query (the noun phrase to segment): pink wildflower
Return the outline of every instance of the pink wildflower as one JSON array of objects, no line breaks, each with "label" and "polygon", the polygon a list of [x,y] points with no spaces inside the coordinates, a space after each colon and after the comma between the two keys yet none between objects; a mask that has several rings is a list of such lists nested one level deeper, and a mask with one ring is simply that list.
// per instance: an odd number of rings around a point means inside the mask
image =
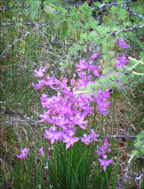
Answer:
[{"label": "pink wildflower", "polygon": [[91,56],[92,59],[96,59],[98,57],[98,53],[96,53]]},{"label": "pink wildflower", "polygon": [[114,40],[114,44],[117,44],[117,40],[115,38]]},{"label": "pink wildflower", "polygon": [[22,150],[21,149],[21,154],[19,155],[16,156],[21,159],[26,157],[28,153],[29,149],[25,148]]},{"label": "pink wildflower", "polygon": [[35,74],[32,74],[36,77],[43,77],[44,75],[43,71],[44,72],[44,70],[42,70],[40,67],[39,70],[40,71],[34,70]]},{"label": "pink wildflower", "polygon": [[67,149],[72,145],[80,139],[77,137],[68,136],[65,134],[63,134],[63,138],[64,138],[63,142],[68,144],[66,144],[66,149]]},{"label": "pink wildflower", "polygon": [[52,131],[46,130],[45,131],[46,134],[44,134],[44,138],[46,138],[51,140],[51,144],[52,144],[56,141],[54,140],[61,140],[62,138],[63,132]]},{"label": "pink wildflower", "polygon": [[44,151],[43,147],[39,149],[39,151],[43,157],[44,155]]},{"label": "pink wildflower", "polygon": [[121,38],[119,41],[119,46],[122,48],[128,48],[129,46],[128,44],[127,46],[124,40],[124,38]]},{"label": "pink wildflower", "polygon": [[108,160],[107,161],[107,156],[105,155],[102,157],[105,159],[102,159],[98,158],[99,161],[101,166],[103,166],[104,172],[106,169],[108,165],[109,167],[109,165],[112,161],[112,159]]}]

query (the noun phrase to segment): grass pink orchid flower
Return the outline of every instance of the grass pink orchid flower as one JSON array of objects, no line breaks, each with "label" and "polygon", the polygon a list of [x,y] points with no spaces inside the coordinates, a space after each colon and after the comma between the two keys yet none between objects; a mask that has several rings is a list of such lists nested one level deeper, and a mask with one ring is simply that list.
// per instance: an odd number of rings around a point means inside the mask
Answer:
[{"label": "grass pink orchid flower", "polygon": [[109,165],[112,161],[112,159],[108,160],[107,161],[107,157],[108,156],[104,155],[103,156],[104,159],[102,159],[98,158],[99,161],[101,166],[103,166],[104,172],[106,169],[108,165],[109,167]]},{"label": "grass pink orchid flower", "polygon": [[98,141],[97,137],[101,136],[98,134],[96,135],[94,131],[94,129],[91,129],[91,134],[92,138],[94,141]]},{"label": "grass pink orchid flower", "polygon": [[35,88],[33,89],[37,89],[36,90],[40,88],[45,84],[45,80],[38,80],[38,84],[34,85],[34,83],[32,83],[32,86]]},{"label": "grass pink orchid flower", "polygon": [[84,126],[88,123],[87,119],[85,122],[84,120],[84,116],[81,116],[77,115],[74,120],[74,123],[78,125],[79,125],[80,128],[85,129],[87,129],[85,127],[87,126]]},{"label": "grass pink orchid flower", "polygon": [[98,91],[100,92],[99,97],[100,99],[107,100],[105,99],[109,98],[110,94],[109,89],[108,87],[107,91],[103,92],[104,91],[100,88]]},{"label": "grass pink orchid flower", "polygon": [[89,145],[89,144],[92,140],[91,141],[92,136],[91,135],[87,135],[86,132],[83,136],[82,138],[81,136],[81,141],[87,145]]},{"label": "grass pink orchid flower", "polygon": [[98,68],[98,66],[89,66],[88,69],[90,69],[92,71]]},{"label": "grass pink orchid flower", "polygon": [[96,68],[94,71],[94,75],[98,77],[100,76],[98,71],[97,70]]},{"label": "grass pink orchid flower", "polygon": [[16,156],[21,159],[26,157],[29,151],[29,149],[25,148],[22,150],[21,149],[21,154],[19,155]]},{"label": "grass pink orchid flower", "polygon": [[39,151],[43,157],[44,155],[44,151],[43,147],[39,149]]},{"label": "grass pink orchid flower", "polygon": [[63,138],[64,138],[63,142],[68,144],[66,144],[66,149],[67,149],[72,145],[80,139],[77,137],[68,136],[65,134],[63,134]]},{"label": "grass pink orchid flower", "polygon": [[45,131],[46,134],[44,134],[44,138],[50,139],[51,140],[51,144],[52,144],[56,141],[54,140],[61,140],[63,136],[63,132],[52,131],[46,130]]},{"label": "grass pink orchid flower", "polygon": [[54,120],[50,119],[49,114],[49,112],[44,110],[44,115],[40,114],[40,117],[43,119],[39,121],[42,122],[46,121],[53,124],[54,122]]},{"label": "grass pink orchid flower", "polygon": [[92,59],[96,59],[98,57],[98,53],[96,53],[91,56]]},{"label": "grass pink orchid flower", "polygon": [[88,68],[88,64],[87,64],[85,59],[80,59],[79,64],[76,63],[75,66],[78,67],[79,67],[76,71],[76,72],[81,71],[84,69],[87,69]]},{"label": "grass pink orchid flower", "polygon": [[115,38],[114,40],[114,44],[117,44],[117,40]]},{"label": "grass pink orchid flower", "polygon": [[103,155],[108,152],[109,154],[111,151],[111,149],[107,149],[112,145],[110,143],[109,145],[107,138],[106,139],[105,137],[103,146],[99,147],[99,146],[96,147],[100,150],[97,150],[97,154],[102,155]]},{"label": "grass pink orchid flower", "polygon": [[129,62],[129,60],[126,60],[126,58],[124,54],[123,53],[122,57],[117,58],[116,65],[116,67],[125,69],[125,63]]},{"label": "grass pink orchid flower", "polygon": [[124,38],[121,38],[119,41],[119,46],[122,48],[129,48],[129,45],[126,45],[125,40],[124,42]]},{"label": "grass pink orchid flower", "polygon": [[44,70],[42,70],[40,67],[39,70],[40,71],[34,70],[35,73],[33,75],[36,77],[43,77],[44,75],[43,71],[44,72]]},{"label": "grass pink orchid flower", "polygon": [[47,77],[47,80],[45,81],[45,85],[51,86],[51,85],[55,84],[54,81],[54,76],[51,77],[51,79],[48,75]]}]

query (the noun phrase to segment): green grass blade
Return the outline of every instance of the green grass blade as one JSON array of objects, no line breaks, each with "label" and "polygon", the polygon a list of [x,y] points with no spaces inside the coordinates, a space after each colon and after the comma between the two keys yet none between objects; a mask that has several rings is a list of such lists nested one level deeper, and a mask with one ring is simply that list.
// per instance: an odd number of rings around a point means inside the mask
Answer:
[{"label": "green grass blade", "polygon": [[120,152],[118,152],[117,160],[116,164],[117,163],[115,170],[114,175],[112,182],[112,188],[116,188],[117,179],[118,169],[119,166],[118,165],[119,158]]}]

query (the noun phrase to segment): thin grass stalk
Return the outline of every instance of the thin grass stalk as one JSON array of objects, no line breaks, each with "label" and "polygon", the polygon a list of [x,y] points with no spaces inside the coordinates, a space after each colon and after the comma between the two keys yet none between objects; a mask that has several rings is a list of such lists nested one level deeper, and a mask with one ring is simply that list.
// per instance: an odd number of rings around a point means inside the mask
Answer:
[{"label": "thin grass stalk", "polygon": [[116,188],[117,181],[118,169],[119,166],[118,165],[119,160],[120,150],[118,153],[116,165],[114,174],[112,182],[112,188]]},{"label": "thin grass stalk", "polygon": [[[105,171],[106,181],[107,189],[109,189],[108,176],[107,171]],[[105,185],[105,187],[106,187],[106,186]]]}]

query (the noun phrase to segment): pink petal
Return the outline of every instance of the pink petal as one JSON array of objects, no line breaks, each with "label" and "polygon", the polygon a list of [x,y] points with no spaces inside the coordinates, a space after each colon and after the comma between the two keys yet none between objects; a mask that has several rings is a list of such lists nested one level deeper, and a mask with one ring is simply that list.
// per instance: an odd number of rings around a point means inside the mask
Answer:
[{"label": "pink petal", "polygon": [[94,73],[94,75],[98,77],[100,76],[97,70],[95,68]]},{"label": "pink petal", "polygon": [[21,159],[24,158],[21,154],[20,157],[18,154],[17,157]]},{"label": "pink petal", "polygon": [[55,142],[55,138],[51,138],[51,145]]},{"label": "pink petal", "polygon": [[69,143],[66,144],[66,149],[68,149],[69,148],[71,144]]},{"label": "pink petal", "polygon": [[76,137],[74,137],[70,140],[72,140],[72,144],[73,143],[77,142],[80,138]]},{"label": "pink petal", "polygon": [[91,56],[92,59],[96,59],[98,57],[98,53],[96,53]]},{"label": "pink petal", "polygon": [[114,40],[114,44],[117,44],[117,40],[115,38]]},{"label": "pink petal", "polygon": [[44,151],[43,147],[39,149],[39,151],[43,157],[44,155]]}]

